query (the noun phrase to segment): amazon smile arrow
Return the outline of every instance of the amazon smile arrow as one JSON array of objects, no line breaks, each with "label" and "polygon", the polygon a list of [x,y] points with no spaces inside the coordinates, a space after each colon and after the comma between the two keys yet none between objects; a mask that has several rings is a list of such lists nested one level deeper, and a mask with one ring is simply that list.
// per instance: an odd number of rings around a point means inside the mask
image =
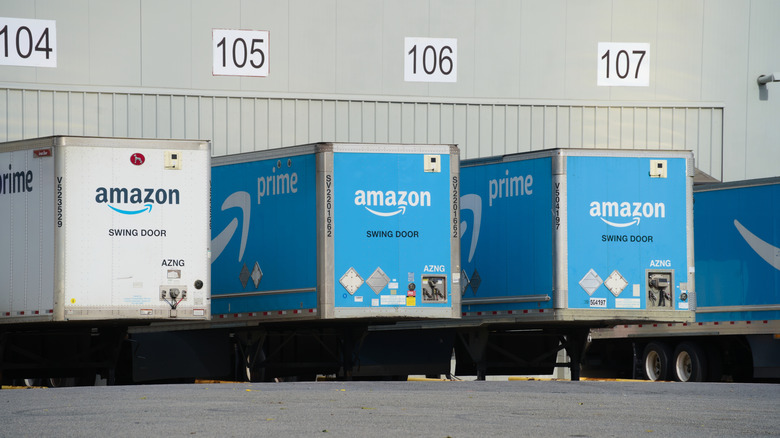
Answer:
[{"label": "amazon smile arrow", "polygon": [[125,210],[119,209],[110,205],[108,205],[108,207],[117,212],[123,214],[129,215],[133,215],[145,212],[146,211],[151,212],[152,208],[152,204],[146,204],[143,209],[137,210]]}]

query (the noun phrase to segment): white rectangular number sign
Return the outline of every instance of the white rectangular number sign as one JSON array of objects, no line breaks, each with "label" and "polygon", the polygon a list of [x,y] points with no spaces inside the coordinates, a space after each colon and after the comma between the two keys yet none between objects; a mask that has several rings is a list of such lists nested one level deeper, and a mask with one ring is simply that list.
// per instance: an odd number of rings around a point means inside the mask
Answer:
[{"label": "white rectangular number sign", "polygon": [[457,39],[451,38],[428,38],[406,37],[405,44],[404,80],[408,82],[457,82]]},{"label": "white rectangular number sign", "polygon": [[600,42],[598,46],[598,73],[597,86],[649,86],[650,66],[650,45],[646,43],[614,43]]},{"label": "white rectangular number sign", "polygon": [[213,53],[213,75],[244,76],[251,76],[264,77],[269,75],[269,31],[245,30],[213,29],[212,47]]},{"label": "white rectangular number sign", "polygon": [[590,307],[605,308],[607,307],[607,302],[606,298],[590,298]]},{"label": "white rectangular number sign", "polygon": [[21,19],[0,17],[0,65],[42,67],[57,67],[56,35],[56,21],[51,20]]}]

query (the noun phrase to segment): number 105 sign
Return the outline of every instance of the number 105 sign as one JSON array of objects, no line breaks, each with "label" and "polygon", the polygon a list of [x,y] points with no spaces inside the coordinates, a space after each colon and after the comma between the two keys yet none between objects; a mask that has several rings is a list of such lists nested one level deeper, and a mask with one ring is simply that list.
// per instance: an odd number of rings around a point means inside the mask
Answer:
[{"label": "number 105 sign", "polygon": [[245,30],[213,29],[212,45],[213,55],[213,75],[239,76],[269,76],[269,31]]}]

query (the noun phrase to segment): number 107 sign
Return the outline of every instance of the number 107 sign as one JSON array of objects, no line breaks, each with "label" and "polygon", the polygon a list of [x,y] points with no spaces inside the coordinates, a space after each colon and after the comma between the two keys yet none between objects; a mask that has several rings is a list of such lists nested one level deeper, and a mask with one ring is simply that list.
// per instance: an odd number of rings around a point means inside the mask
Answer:
[{"label": "number 107 sign", "polygon": [[598,73],[597,86],[649,86],[650,66],[650,45],[646,43],[612,43],[600,42],[598,46]]}]

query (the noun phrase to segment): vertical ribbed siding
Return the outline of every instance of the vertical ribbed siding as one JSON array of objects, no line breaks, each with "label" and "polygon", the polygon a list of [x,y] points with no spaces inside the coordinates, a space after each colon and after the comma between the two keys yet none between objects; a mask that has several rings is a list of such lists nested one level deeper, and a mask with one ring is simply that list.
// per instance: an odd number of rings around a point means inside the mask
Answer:
[{"label": "vertical ribbed siding", "polygon": [[618,106],[454,103],[243,97],[0,89],[0,140],[5,141],[53,135],[91,135],[113,137],[211,139],[215,156],[321,141],[352,142],[453,143],[460,145],[463,158],[474,158],[559,147],[585,148],[694,150],[699,170],[717,177],[722,176],[723,108],[688,106]]}]

